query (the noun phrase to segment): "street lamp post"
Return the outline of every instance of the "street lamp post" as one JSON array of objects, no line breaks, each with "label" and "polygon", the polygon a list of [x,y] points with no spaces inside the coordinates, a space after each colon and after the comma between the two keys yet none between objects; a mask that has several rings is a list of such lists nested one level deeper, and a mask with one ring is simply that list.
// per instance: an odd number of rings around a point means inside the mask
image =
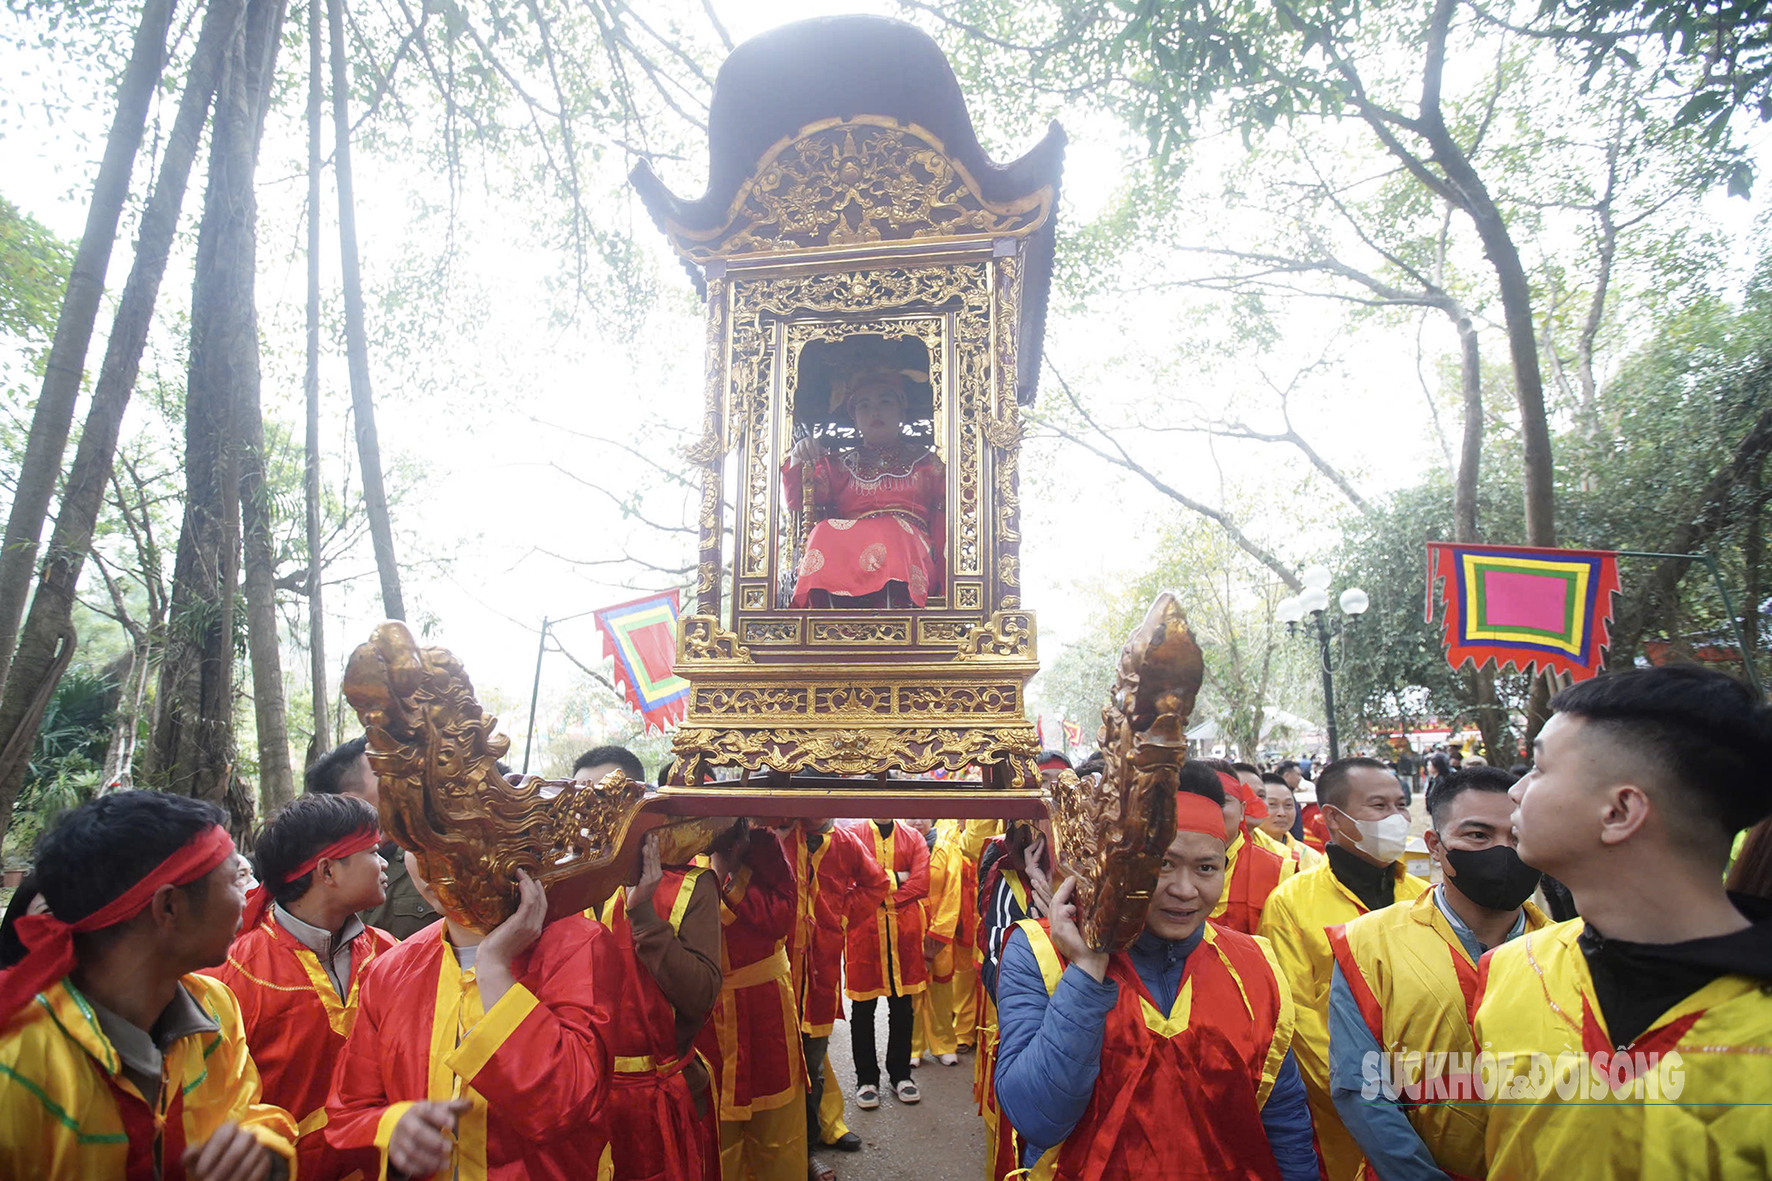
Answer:
[{"label": "street lamp post", "polygon": [[1298,624],[1309,614],[1317,643],[1322,681],[1327,734],[1331,760],[1340,759],[1333,679],[1336,666],[1332,659],[1331,641],[1356,626],[1359,617],[1371,606],[1368,594],[1358,587],[1348,587],[1339,597],[1339,605],[1345,620],[1327,618],[1328,588],[1332,578],[1330,571],[1320,564],[1306,569],[1299,575],[1305,589],[1298,595],[1286,598],[1276,608],[1276,618],[1287,625],[1289,635],[1298,635]]}]

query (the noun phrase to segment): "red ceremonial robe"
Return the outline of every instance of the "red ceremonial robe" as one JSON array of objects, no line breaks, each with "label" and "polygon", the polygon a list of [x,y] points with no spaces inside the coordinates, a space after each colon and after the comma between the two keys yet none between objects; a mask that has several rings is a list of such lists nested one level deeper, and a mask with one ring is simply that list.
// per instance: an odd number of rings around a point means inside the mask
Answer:
[{"label": "red ceremonial robe", "polygon": [[[880,904],[849,925],[844,969],[847,995],[852,1001],[923,992],[927,986],[928,971],[922,950],[926,924],[922,901],[929,892],[929,855],[925,837],[901,822],[893,820],[891,830],[884,837],[873,820],[857,822],[850,831],[869,848],[876,863],[885,870],[893,889]],[[908,876],[898,885],[900,872]]]},{"label": "red ceremonial robe", "polygon": [[[697,1181],[703,1175],[706,1129],[696,1121],[692,1097],[682,1070],[695,1057],[693,1048],[680,1056],[676,1050],[676,1011],[636,954],[626,907],[626,889],[621,889],[604,905],[603,923],[615,939],[620,979],[604,993],[611,998],[612,1024],[606,1035],[615,1071],[605,1112],[610,1135],[614,1181]],[[698,877],[707,871],[699,868],[683,872],[665,871],[653,897],[653,908],[678,931]]]},{"label": "red ceremonial robe", "polygon": [[828,1036],[842,1011],[840,991],[845,933],[850,925],[872,913],[888,895],[892,884],[863,841],[845,827],[833,825],[816,851],[808,853],[806,832],[796,824],[783,846],[794,872],[796,903],[794,926],[788,949],[802,1033],[811,1037]]},{"label": "red ceremonial robe", "polygon": [[[1226,1181],[1237,1179],[1278,1181],[1279,1173],[1260,1116],[1291,1042],[1294,1012],[1289,991],[1265,940],[1207,924],[1201,946],[1188,956],[1174,1002],[1167,1013],[1160,1011],[1125,952],[1110,955],[1107,978],[1118,985],[1117,1000],[1106,1020],[1098,1077],[1089,1103],[1067,1139],[1044,1155],[1040,1165],[1055,1164],[1054,1177],[1068,1181]],[[1049,992],[1055,991],[1065,962],[1053,945],[1043,919],[1019,922],[1031,942]]]},{"label": "red ceremonial robe", "polygon": [[1219,927],[1247,934],[1255,933],[1268,897],[1281,881],[1284,864],[1283,858],[1239,832],[1227,853],[1227,857],[1232,863],[1220,902],[1210,920]]},{"label": "red ceremonial robe", "polygon": [[710,1025],[703,1030],[697,1044],[711,1064],[720,1120],[741,1122],[756,1112],[772,1110],[800,1097],[806,1084],[798,1017],[785,942],[793,930],[795,894],[792,876],[778,840],[766,829],[753,829],[747,863],[732,874],[722,889],[722,989]]},{"label": "red ceremonial robe", "polygon": [[326,1139],[335,1149],[377,1149],[383,1180],[387,1175],[386,1148],[397,1123],[414,1101],[468,1098],[474,1106],[458,1122],[453,1181],[577,1181],[610,1175],[610,1157],[604,1109],[611,1082],[609,991],[622,976],[613,938],[596,922],[572,915],[549,923],[536,943],[512,964],[517,983],[483,1014],[474,973],[463,973],[440,920],[380,957],[362,983],[357,1021],[336,1066],[327,1105]]},{"label": "red ceremonial robe", "polygon": [[262,1080],[264,1102],[286,1109],[297,1121],[300,1137],[297,1148],[300,1176],[324,1179],[348,1174],[354,1168],[376,1169],[374,1155],[363,1153],[353,1159],[328,1147],[323,1132],[327,1120],[325,1106],[335,1064],[356,1020],[361,985],[367,966],[398,943],[389,933],[369,926],[352,941],[352,963],[347,997],[342,1002],[317,956],[266,913],[260,925],[235,937],[225,964],[205,973],[225,983],[238,999],[246,1041]]},{"label": "red ceremonial robe", "polygon": [[[814,503],[824,506],[831,516],[814,524],[798,572],[792,605],[806,607],[814,589],[857,598],[880,590],[893,580],[905,583],[914,606],[924,607],[928,593],[942,590],[945,541],[945,467],[936,454],[906,446],[901,449],[902,463],[878,474],[863,471],[857,450],[824,456],[812,469]],[[784,493],[791,507],[799,508],[802,494],[802,469],[790,464],[783,468]]]}]

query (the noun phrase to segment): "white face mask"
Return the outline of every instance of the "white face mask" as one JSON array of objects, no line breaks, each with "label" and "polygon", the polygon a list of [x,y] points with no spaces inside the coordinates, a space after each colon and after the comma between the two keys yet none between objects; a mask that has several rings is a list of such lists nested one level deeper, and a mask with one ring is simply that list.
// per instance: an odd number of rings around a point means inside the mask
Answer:
[{"label": "white face mask", "polygon": [[1357,847],[1375,860],[1387,864],[1397,861],[1406,851],[1410,830],[1410,819],[1402,813],[1393,813],[1378,821],[1359,822],[1338,808],[1346,823],[1352,824],[1361,835],[1356,842]]}]

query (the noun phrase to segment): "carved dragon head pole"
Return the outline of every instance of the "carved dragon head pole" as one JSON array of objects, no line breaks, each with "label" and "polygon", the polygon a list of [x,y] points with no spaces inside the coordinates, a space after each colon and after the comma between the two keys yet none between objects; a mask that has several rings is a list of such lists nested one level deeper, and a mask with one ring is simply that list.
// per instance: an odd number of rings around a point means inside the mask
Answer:
[{"label": "carved dragon head pole", "polygon": [[1062,772],[1051,796],[1054,833],[1061,869],[1078,879],[1075,894],[1080,932],[1092,947],[1107,950],[1129,946],[1142,929],[1161,861],[1174,836],[1178,772],[1186,757],[1186,726],[1203,678],[1203,660],[1184,613],[1173,594],[1162,592],[1125,645],[1098,738],[1106,770],[1079,779],[1073,772]]},{"label": "carved dragon head pole", "polygon": [[[420,648],[405,624],[391,621],[379,625],[348,661],[342,692],[366,726],[368,759],[379,780],[381,824],[385,835],[416,855],[422,872],[450,918],[481,931],[489,931],[515,910],[518,870],[524,870],[549,887],[608,868],[615,860],[644,801],[645,787],[617,771],[598,783],[544,797],[539,780],[511,787],[498,772],[496,762],[509,748],[509,739],[495,733],[496,719],[482,711],[462,665],[444,648]],[[693,843],[732,823],[730,818],[699,822]],[[680,838],[660,852],[671,862],[694,851]]]}]

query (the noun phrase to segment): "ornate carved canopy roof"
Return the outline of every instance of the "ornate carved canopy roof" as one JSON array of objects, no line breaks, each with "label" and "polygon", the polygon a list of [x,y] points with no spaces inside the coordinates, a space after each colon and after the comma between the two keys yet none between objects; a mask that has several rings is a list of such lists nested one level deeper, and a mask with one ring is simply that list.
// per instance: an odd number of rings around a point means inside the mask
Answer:
[{"label": "ornate carved canopy roof", "polygon": [[749,40],[732,51],[717,78],[710,111],[708,188],[701,197],[690,201],[672,194],[645,162],[629,177],[653,219],[684,257],[692,279],[703,288],[706,267],[736,256],[842,248],[917,239],[993,236],[1025,238],[1025,276],[1017,399],[1031,405],[1037,384],[1052,261],[1065,134],[1055,121],[1032,151],[1006,165],[991,162],[979,143],[956,78],[937,43],[905,22],[870,16],[843,16],[795,22]]}]

